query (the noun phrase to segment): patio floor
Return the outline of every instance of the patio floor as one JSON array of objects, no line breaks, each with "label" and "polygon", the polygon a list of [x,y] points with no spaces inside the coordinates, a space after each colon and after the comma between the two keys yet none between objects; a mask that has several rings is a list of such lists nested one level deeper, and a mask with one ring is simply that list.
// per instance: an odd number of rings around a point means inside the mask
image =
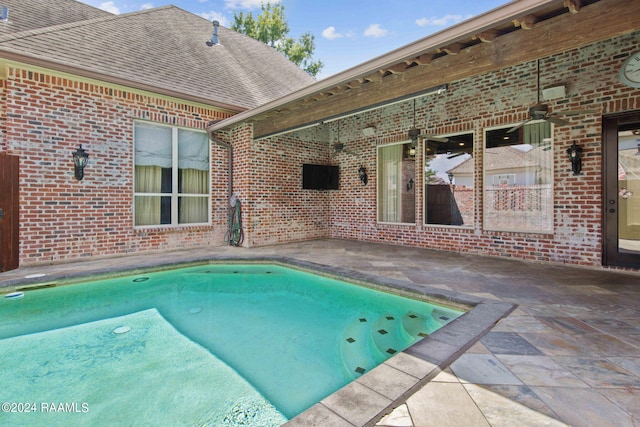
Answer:
[{"label": "patio floor", "polygon": [[[428,293],[453,292],[484,300],[516,304],[517,308],[502,320],[447,368],[406,398],[392,413],[378,422],[377,426],[541,426],[545,425],[598,426],[640,426],[640,274],[528,263],[520,261],[342,240],[318,240],[306,242],[248,249],[244,248],[222,247],[81,261],[47,266],[26,267],[0,274],[0,287],[24,281],[25,276],[36,274],[61,277],[120,269],[149,267],[165,262],[187,261],[215,256],[251,258],[284,257],[386,278],[422,289]],[[371,423],[354,421],[366,418],[367,400],[356,404],[357,400],[348,401],[334,411],[327,401],[325,418],[312,421],[318,425],[352,426]]]}]

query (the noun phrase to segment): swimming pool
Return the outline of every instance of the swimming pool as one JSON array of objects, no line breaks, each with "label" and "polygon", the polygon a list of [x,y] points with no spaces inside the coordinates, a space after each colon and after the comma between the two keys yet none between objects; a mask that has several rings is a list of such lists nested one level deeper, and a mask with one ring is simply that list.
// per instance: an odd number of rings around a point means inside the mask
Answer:
[{"label": "swimming pool", "polygon": [[[99,415],[101,421],[142,419],[153,425],[153,416],[159,416],[157,424],[171,424],[242,425],[279,425],[423,337],[461,315],[462,311],[405,298],[278,265],[248,264],[210,264],[25,292],[21,300],[0,300],[0,355],[13,368],[1,374],[14,386],[0,391],[3,401],[63,403],[75,403],[78,410],[54,417],[61,425]],[[31,420],[38,416],[48,425],[53,425],[45,412],[39,411]]]}]

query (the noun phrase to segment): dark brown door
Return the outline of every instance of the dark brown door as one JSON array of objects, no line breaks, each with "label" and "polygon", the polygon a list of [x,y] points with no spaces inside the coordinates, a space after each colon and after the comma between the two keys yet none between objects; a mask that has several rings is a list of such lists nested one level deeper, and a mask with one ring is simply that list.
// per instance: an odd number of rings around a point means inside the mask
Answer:
[{"label": "dark brown door", "polygon": [[5,271],[18,268],[19,262],[19,197],[18,193],[19,183],[19,157],[0,154],[0,271]]},{"label": "dark brown door", "polygon": [[640,111],[636,112],[607,116],[603,117],[603,173],[604,189],[603,200],[604,204],[603,211],[603,264],[613,266],[640,267]]}]

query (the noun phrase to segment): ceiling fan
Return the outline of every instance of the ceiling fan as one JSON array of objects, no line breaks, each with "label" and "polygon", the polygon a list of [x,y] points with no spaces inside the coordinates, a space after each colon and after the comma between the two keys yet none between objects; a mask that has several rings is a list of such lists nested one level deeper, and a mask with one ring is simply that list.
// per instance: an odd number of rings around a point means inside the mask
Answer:
[{"label": "ceiling fan", "polygon": [[346,148],[346,146],[344,143],[340,142],[340,125],[338,122],[337,133],[337,142],[333,143],[332,146],[333,151],[332,153],[332,157],[334,157],[339,154],[341,153],[345,153],[351,155],[356,155],[358,154]]},{"label": "ceiling fan", "polygon": [[568,125],[571,122],[560,118],[557,116],[573,116],[585,114],[591,114],[596,113],[596,110],[578,110],[568,111],[552,112],[549,107],[549,105],[540,102],[540,61],[538,58],[537,63],[537,84],[536,88],[537,92],[537,104],[529,108],[529,114],[530,118],[508,130],[507,133],[511,133],[516,131],[528,123],[535,120],[545,120],[560,126]]},{"label": "ceiling fan", "polygon": [[343,143],[337,142],[333,144],[332,145],[333,151],[332,156],[335,156],[341,153],[345,153],[351,155],[357,155],[356,153],[346,148],[345,144]]},{"label": "ceiling fan", "polygon": [[419,137],[429,141],[444,143],[448,142],[449,140],[448,138],[436,136],[437,135],[423,134],[421,133],[420,129],[417,129],[415,124],[416,110],[416,101],[414,98],[413,103],[413,128],[409,129],[407,134],[411,140],[411,144],[412,148],[417,147]]}]

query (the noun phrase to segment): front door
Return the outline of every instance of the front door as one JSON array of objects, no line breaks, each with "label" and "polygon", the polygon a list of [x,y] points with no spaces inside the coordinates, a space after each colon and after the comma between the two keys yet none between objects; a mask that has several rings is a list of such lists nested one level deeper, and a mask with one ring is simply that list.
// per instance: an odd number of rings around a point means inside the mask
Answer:
[{"label": "front door", "polygon": [[604,160],[603,175],[604,183],[603,264],[613,266],[640,267],[640,112],[633,112],[603,117],[603,154]]},{"label": "front door", "polygon": [[19,204],[18,191],[19,177],[18,173],[19,169],[19,157],[0,154],[0,271],[5,271],[18,268],[19,262],[19,223],[18,208]]}]

